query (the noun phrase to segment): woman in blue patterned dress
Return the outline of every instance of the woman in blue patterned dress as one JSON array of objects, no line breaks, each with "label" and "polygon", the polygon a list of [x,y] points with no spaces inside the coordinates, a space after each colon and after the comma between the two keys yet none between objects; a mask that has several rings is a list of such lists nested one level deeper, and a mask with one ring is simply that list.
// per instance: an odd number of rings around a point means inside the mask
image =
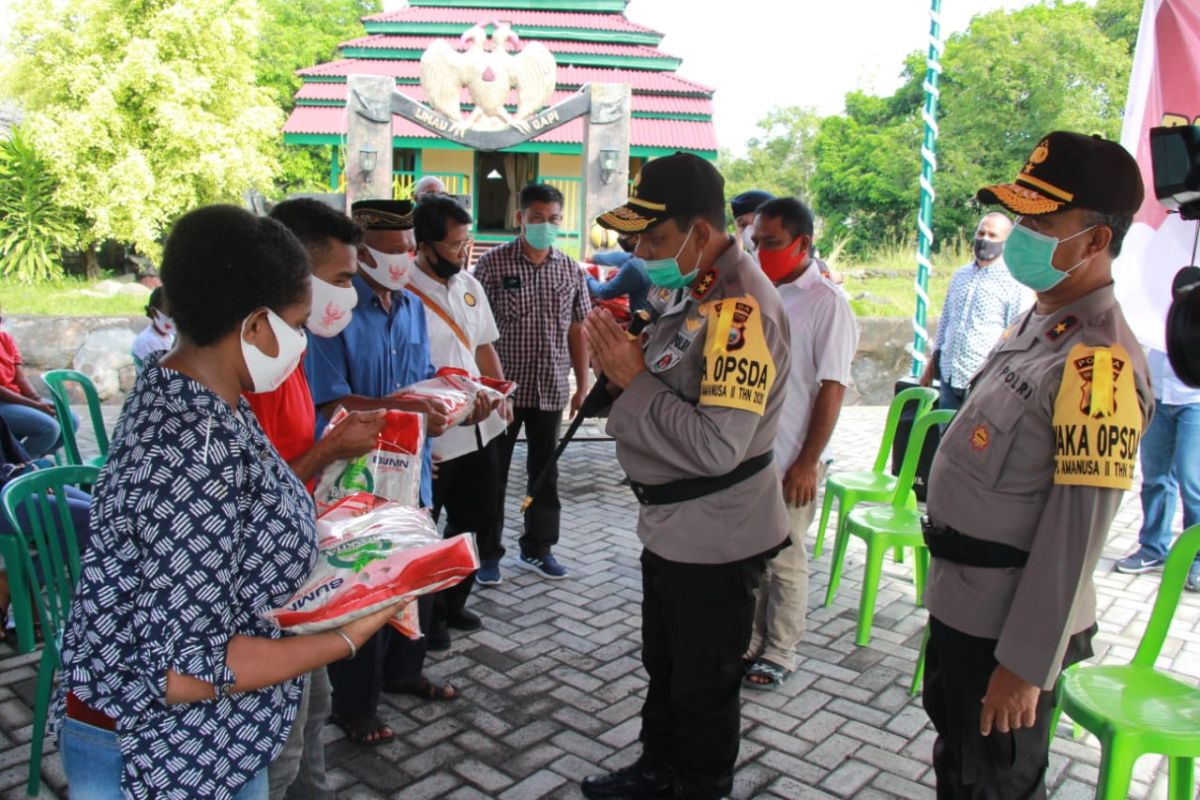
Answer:
[{"label": "woman in blue patterned dress", "polygon": [[125,405],[93,498],[93,531],[63,642],[61,685],[55,708],[60,748],[73,800],[122,798],[267,798],[267,767],[285,743],[300,700],[304,673],[352,654],[395,612],[394,606],[330,632],[284,638],[259,613],[283,604],[305,581],[316,559],[315,514],[309,494],[265,437],[241,392],[273,390],[296,366],[306,345],[302,329],[310,310],[309,263],[304,247],[279,223],[228,205],[196,209],[179,220],[166,243],[161,274],[179,334],[176,346],[157,363],[148,364]]}]

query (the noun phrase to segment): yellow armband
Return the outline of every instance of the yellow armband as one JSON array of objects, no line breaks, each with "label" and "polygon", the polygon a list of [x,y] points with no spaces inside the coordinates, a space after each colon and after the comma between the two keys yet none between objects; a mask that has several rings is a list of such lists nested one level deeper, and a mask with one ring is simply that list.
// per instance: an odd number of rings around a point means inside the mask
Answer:
[{"label": "yellow armband", "polygon": [[1119,344],[1109,347],[1092,347],[1077,343],[1069,353],[1054,406],[1053,423],[1055,435],[1055,484],[1085,486],[1127,490],[1131,488],[1142,429],[1142,418],[1132,366],[1127,353]]}]

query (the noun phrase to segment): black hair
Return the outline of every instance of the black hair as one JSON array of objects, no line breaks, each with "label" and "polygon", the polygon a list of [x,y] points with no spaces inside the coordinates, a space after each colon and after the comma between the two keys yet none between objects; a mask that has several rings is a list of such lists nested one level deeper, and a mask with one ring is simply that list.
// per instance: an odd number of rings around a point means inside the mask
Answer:
[{"label": "black hair", "polygon": [[796,198],[788,197],[782,197],[766,201],[756,209],[758,215],[772,219],[779,219],[782,225],[793,239],[797,238],[802,235],[812,237],[814,232],[814,221],[812,212],[806,205]]},{"label": "black hair", "polygon": [[165,314],[165,297],[161,286],[154,288],[149,295],[147,304],[145,308],[146,316],[153,319],[152,311],[157,310]]},{"label": "black hair", "polygon": [[682,215],[670,217],[680,232],[686,232],[695,220],[704,220],[717,231],[724,231],[728,225],[723,205],[718,209],[713,209],[706,212],[700,212],[690,215]]},{"label": "black hair", "polygon": [[286,226],[312,253],[320,253],[327,249],[331,240],[357,248],[362,242],[364,234],[362,227],[349,217],[318,200],[311,198],[297,198],[279,203],[272,208],[269,216]]},{"label": "black hair", "polygon": [[448,223],[453,222],[470,225],[472,221],[471,214],[452,198],[445,195],[432,195],[424,198],[417,206],[413,215],[414,235],[417,243],[433,243],[443,241],[448,234]]},{"label": "black hair", "polygon": [[182,334],[199,346],[211,345],[238,328],[246,317],[263,306],[277,312],[306,298],[311,268],[308,253],[299,240],[281,223],[268,217],[258,217],[234,205],[212,205],[190,211],[176,222],[165,244],[160,273],[172,316]]},{"label": "black hair", "polygon": [[1085,210],[1085,224],[1090,225],[1102,225],[1107,227],[1111,230],[1112,236],[1108,248],[1110,254],[1114,259],[1120,255],[1124,239],[1133,222],[1133,215],[1121,213],[1112,214]]},{"label": "black hair", "polygon": [[564,197],[560,190],[549,184],[528,184],[520,191],[519,202],[520,210],[527,210],[533,203],[540,202],[550,204],[556,203],[561,207],[565,206]]}]

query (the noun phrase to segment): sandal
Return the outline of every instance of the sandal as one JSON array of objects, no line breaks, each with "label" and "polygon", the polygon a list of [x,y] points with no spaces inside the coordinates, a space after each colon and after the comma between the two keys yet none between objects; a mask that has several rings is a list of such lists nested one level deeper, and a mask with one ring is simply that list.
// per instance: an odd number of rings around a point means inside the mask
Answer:
[{"label": "sandal", "polygon": [[743,681],[744,685],[751,689],[763,691],[779,688],[793,672],[760,657],[750,666]]},{"label": "sandal", "polygon": [[440,682],[431,679],[422,674],[416,684],[409,684],[385,683],[382,690],[387,693],[409,695],[432,701],[448,701],[458,698],[458,692],[448,681]]},{"label": "sandal", "polygon": [[333,717],[331,721],[344,732],[349,740],[361,746],[373,747],[388,743],[395,739],[395,734],[389,726],[383,723],[375,714],[360,720],[352,721]]}]

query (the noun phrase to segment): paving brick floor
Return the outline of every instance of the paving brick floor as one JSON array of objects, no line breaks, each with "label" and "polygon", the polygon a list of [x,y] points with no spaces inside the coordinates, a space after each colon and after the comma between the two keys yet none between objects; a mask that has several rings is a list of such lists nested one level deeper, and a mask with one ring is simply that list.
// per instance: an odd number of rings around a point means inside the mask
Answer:
[{"label": "paving brick floor", "polygon": [[[590,426],[562,461],[563,540],[555,552],[573,570],[567,581],[546,582],[504,560],[504,584],[478,588],[471,606],[485,618],[484,631],[457,637],[450,652],[431,658],[429,673],[454,682],[463,696],[453,703],[425,703],[409,697],[386,697],[380,714],[398,732],[396,742],[370,750],[347,743],[335,727],[325,729],[331,773],[341,798],[497,798],[504,800],[581,797],[577,783],[584,775],[629,763],[637,754],[638,711],[646,685],[639,658],[639,546],[632,532],[637,508],[616,463],[613,445]],[[821,606],[828,580],[829,550],[812,564],[810,611],[798,669],[780,692],[744,692],[742,745],[734,798],[932,798],[931,731],[918,699],[907,694],[926,613],[913,605],[910,567],[887,562],[870,646],[858,648],[853,641],[863,550],[852,542],[841,589],[831,608]],[[1122,507],[1097,574],[1102,615],[1097,659],[1115,663],[1129,659],[1143,630],[1158,583],[1157,576],[1130,577],[1111,573],[1112,562],[1133,547],[1141,517],[1136,493]],[[21,797],[28,758],[36,655],[16,656],[0,646],[0,795]],[[1099,754],[1094,739],[1072,740],[1065,720],[1053,745],[1049,775],[1051,797],[1061,800],[1093,797]],[[883,421],[882,408],[853,407],[845,409],[835,437],[839,468],[866,469],[873,458]],[[1200,680],[1200,597],[1185,594],[1164,651],[1162,665]],[[1166,797],[1165,771],[1159,758],[1144,758],[1137,766],[1131,797]],[[59,760],[52,750],[43,762],[47,796],[65,796]],[[519,497],[509,497],[510,549]],[[523,469],[523,447],[519,447],[514,470]]]}]

